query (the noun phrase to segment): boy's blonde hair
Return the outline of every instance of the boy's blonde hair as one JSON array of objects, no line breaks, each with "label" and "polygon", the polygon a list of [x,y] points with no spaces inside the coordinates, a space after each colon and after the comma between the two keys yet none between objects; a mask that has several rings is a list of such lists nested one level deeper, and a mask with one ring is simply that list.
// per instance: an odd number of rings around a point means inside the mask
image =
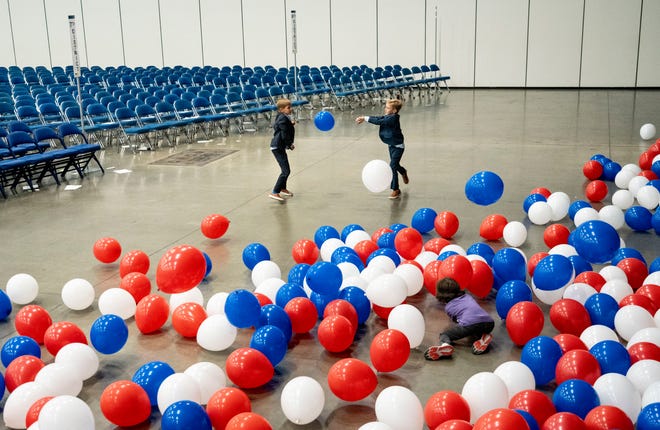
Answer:
[{"label": "boy's blonde hair", "polygon": [[402,104],[401,100],[397,99],[390,99],[385,103],[387,104],[394,108],[397,113],[401,110],[402,106]]},{"label": "boy's blonde hair", "polygon": [[291,106],[291,102],[289,99],[285,98],[277,99],[276,106],[279,111],[288,106]]}]

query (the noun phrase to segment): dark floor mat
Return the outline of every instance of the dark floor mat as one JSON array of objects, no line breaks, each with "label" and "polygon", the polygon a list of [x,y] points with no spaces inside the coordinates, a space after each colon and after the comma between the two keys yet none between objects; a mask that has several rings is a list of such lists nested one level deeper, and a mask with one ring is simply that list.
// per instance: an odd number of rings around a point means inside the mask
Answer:
[{"label": "dark floor mat", "polygon": [[182,151],[151,163],[149,164],[158,165],[185,166],[195,166],[200,167],[212,162],[218,160],[236,152],[238,150],[215,149],[187,149],[189,150]]}]

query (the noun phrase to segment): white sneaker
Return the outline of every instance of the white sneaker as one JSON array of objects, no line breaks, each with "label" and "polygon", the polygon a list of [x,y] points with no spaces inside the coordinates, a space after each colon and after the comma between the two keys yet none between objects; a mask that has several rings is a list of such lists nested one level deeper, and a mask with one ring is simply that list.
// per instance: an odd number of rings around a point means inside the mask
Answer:
[{"label": "white sneaker", "polygon": [[432,361],[436,361],[444,357],[451,357],[454,350],[453,346],[447,343],[443,343],[440,345],[432,346],[427,349],[424,354],[426,359]]},{"label": "white sneaker", "polygon": [[279,194],[285,197],[293,197],[293,193],[285,189],[286,190],[281,190]]},{"label": "white sneaker", "polygon": [[268,197],[274,200],[279,201],[284,201],[284,199],[278,194],[272,193],[268,195]]}]

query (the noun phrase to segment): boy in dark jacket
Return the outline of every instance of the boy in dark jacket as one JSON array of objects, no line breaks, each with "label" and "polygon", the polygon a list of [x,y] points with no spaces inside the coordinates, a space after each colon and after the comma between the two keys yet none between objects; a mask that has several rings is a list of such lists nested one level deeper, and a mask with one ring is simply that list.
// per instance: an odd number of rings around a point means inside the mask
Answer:
[{"label": "boy in dark jacket", "polygon": [[270,146],[272,152],[279,165],[281,172],[269,197],[278,201],[284,201],[283,197],[291,197],[294,195],[287,188],[287,180],[290,173],[290,167],[286,150],[294,150],[295,127],[294,129],[295,121],[291,118],[292,108],[291,100],[284,98],[278,100],[276,104],[278,112],[273,125],[274,133]]}]

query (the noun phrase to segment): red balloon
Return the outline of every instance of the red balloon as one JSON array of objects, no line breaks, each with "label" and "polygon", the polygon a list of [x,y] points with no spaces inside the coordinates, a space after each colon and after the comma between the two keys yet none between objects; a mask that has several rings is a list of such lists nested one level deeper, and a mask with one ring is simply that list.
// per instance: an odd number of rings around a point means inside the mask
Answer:
[{"label": "red balloon", "polygon": [[224,387],[216,391],[209,399],[207,403],[206,410],[214,429],[219,430],[224,430],[228,422],[235,416],[241,413],[247,412],[251,412],[251,403],[249,397],[240,389],[232,387]]},{"label": "red balloon", "polygon": [[26,428],[28,428],[38,420],[39,414],[44,405],[54,397],[52,396],[47,396],[38,400],[31,405],[27,412],[26,417]]},{"label": "red balloon", "polygon": [[584,422],[579,416],[569,412],[560,412],[552,415],[544,422],[541,428],[543,430],[587,430],[586,424]]},{"label": "red balloon", "polygon": [[379,238],[384,234],[387,233],[393,232],[393,230],[387,227],[382,227],[378,229],[371,235],[371,240],[377,243]]},{"label": "red balloon", "polygon": [[317,330],[318,340],[325,349],[330,352],[342,352],[349,348],[353,342],[356,329],[346,317],[339,315],[331,315],[324,318],[319,324]]},{"label": "red balloon", "polygon": [[494,277],[492,269],[488,264],[483,261],[475,259],[476,260],[469,260],[472,268],[472,277],[468,289],[472,294],[479,298],[485,298],[490,294],[494,281]]},{"label": "red balloon", "polygon": [[430,429],[434,429],[441,424],[451,420],[455,420],[470,421],[470,411],[469,404],[461,394],[450,390],[443,390],[433,394],[426,403],[424,409],[424,416],[426,424]]},{"label": "red balloon", "polygon": [[646,178],[650,181],[657,179],[658,179],[658,177],[652,170],[648,169],[644,170],[642,170],[638,175],[638,176],[642,176]]},{"label": "red balloon", "polygon": [[462,420],[455,419],[446,421],[435,428],[434,430],[470,430],[474,428],[468,421]]},{"label": "red balloon", "polygon": [[103,414],[111,423],[121,427],[128,427],[136,425],[147,420],[151,413],[151,406],[149,396],[143,387],[134,382],[126,380],[120,380],[110,384],[103,390],[100,400],[100,407]]},{"label": "red balloon", "polygon": [[484,218],[481,223],[479,232],[480,236],[487,240],[492,241],[497,241],[503,237],[503,230],[508,222],[506,218],[500,214],[491,214]]},{"label": "red balloon", "polygon": [[377,377],[373,370],[365,363],[359,359],[351,358],[346,358],[340,360],[330,367],[328,374],[328,384],[331,391],[339,398],[345,401],[353,402],[363,399],[372,393],[375,389],[377,385]]},{"label": "red balloon", "polygon": [[546,245],[551,248],[560,244],[567,244],[570,231],[567,227],[561,224],[552,224],[545,228],[543,238]]},{"label": "red balloon", "polygon": [[448,239],[452,238],[458,230],[459,226],[459,219],[453,212],[449,211],[444,211],[439,213],[438,213],[434,221],[434,228],[437,233],[443,238]]},{"label": "red balloon", "polygon": [[197,286],[204,278],[206,271],[206,260],[202,252],[193,246],[187,245],[180,245],[170,248],[161,258],[157,267],[156,278],[156,282],[160,290],[169,294],[185,292]]},{"label": "red balloon", "polygon": [[557,363],[555,370],[555,378],[558,385],[569,379],[578,379],[586,381],[592,386],[601,375],[601,371],[599,362],[590,352],[580,349],[574,349],[563,354]]},{"label": "red balloon", "polygon": [[509,401],[508,407],[511,409],[519,409],[527,412],[535,418],[536,422],[540,424],[545,422],[547,418],[556,413],[556,409],[550,398],[545,394],[536,390],[522,390],[514,395]]},{"label": "red balloon", "polygon": [[540,194],[547,198],[551,195],[551,191],[547,188],[543,187],[539,187],[532,189],[530,192],[530,194]]},{"label": "red balloon", "polygon": [[633,294],[626,295],[619,303],[619,308],[629,305],[636,305],[644,308],[653,316],[658,309],[651,299],[646,296],[639,294]]},{"label": "red balloon", "polygon": [[149,258],[147,254],[140,250],[133,250],[124,255],[121,260],[119,269],[120,273],[120,277],[123,277],[130,273],[135,272],[139,272],[145,274],[148,272],[150,266],[150,262]]},{"label": "red balloon", "polygon": [[136,304],[143,298],[151,293],[151,282],[147,276],[140,272],[133,272],[122,277],[119,287],[129,292],[134,297]]},{"label": "red balloon", "polygon": [[423,239],[420,232],[411,227],[405,227],[397,232],[394,241],[395,249],[403,258],[412,260],[423,250]]},{"label": "red balloon", "polygon": [[52,323],[52,319],[49,313],[43,307],[36,305],[26,305],[17,312],[15,319],[15,327],[18,334],[32,338],[39,344],[43,344],[45,332]]},{"label": "red balloon", "polygon": [[366,265],[368,257],[375,251],[379,248],[376,242],[372,240],[364,240],[359,242],[354,246],[354,250],[357,254],[363,263]]},{"label": "red balloon", "polygon": [[658,154],[654,154],[654,152],[650,151],[646,151],[639,155],[638,163],[639,167],[643,170],[646,170],[651,169],[653,158]]},{"label": "red balloon", "polygon": [[371,362],[375,369],[380,372],[391,372],[396,370],[403,366],[407,361],[410,355],[410,344],[408,338],[401,331],[394,329],[385,329],[377,334],[372,340],[370,348],[370,356]]},{"label": "red balloon", "polygon": [[476,430],[529,430],[529,426],[524,417],[511,409],[501,408],[497,408],[484,413],[475,423],[473,429]]},{"label": "red balloon", "polygon": [[439,255],[443,248],[451,243],[450,241],[444,238],[440,237],[441,238],[434,238],[427,241],[423,246],[423,250],[433,252]]},{"label": "red balloon", "polygon": [[137,326],[141,333],[146,334],[152,333],[158,330],[166,323],[169,316],[169,305],[166,299],[159,295],[155,294],[149,294],[138,302],[135,313],[135,321]]},{"label": "red balloon", "polygon": [[600,180],[593,180],[586,185],[585,191],[585,195],[590,202],[600,202],[607,196],[608,192],[608,186],[604,181]]},{"label": "red balloon", "polygon": [[255,349],[247,347],[235,349],[228,357],[225,364],[227,377],[238,387],[246,389],[259,387],[269,382],[273,377],[274,373],[274,369],[268,358],[261,352]]},{"label": "red balloon", "polygon": [[93,246],[93,254],[97,260],[101,262],[106,264],[115,262],[119,258],[121,254],[121,246],[117,240],[113,238],[109,237],[104,237],[96,241]]},{"label": "red balloon", "polygon": [[372,308],[375,314],[379,317],[385,320],[387,320],[394,307],[383,307],[376,305],[372,303]]},{"label": "red balloon", "polygon": [[400,264],[411,264],[415,266],[423,273],[423,269],[424,270],[420,263],[414,260],[402,260]]},{"label": "red balloon", "polygon": [[590,160],[585,162],[583,166],[582,171],[585,177],[590,180],[594,180],[598,179],[602,176],[603,172],[603,165],[596,160]]},{"label": "red balloon", "polygon": [[560,333],[552,338],[559,344],[563,354],[570,350],[579,349],[588,351],[587,347],[581,339],[577,336],[572,334],[564,333]]},{"label": "red balloon", "polygon": [[292,257],[296,263],[303,263],[311,265],[315,263],[319,256],[319,249],[314,242],[308,239],[301,239],[294,243],[292,250]]},{"label": "red balloon", "polygon": [[606,405],[602,405],[594,408],[588,412],[584,420],[587,430],[609,430],[613,429],[622,430],[633,430],[634,426],[629,417],[619,408],[615,406]]},{"label": "red balloon", "polygon": [[648,275],[648,268],[644,262],[636,258],[624,258],[617,263],[616,266],[623,270],[631,287],[635,290],[639,289],[642,285],[643,282]]},{"label": "red balloon", "polygon": [[355,308],[352,304],[345,300],[341,299],[336,299],[327,304],[324,310],[323,319],[331,315],[340,315],[346,317],[349,321],[355,330],[357,330],[358,324],[358,316],[357,312]]},{"label": "red balloon", "polygon": [[260,415],[252,412],[243,412],[231,418],[227,424],[224,430],[272,430],[272,427],[266,419]]},{"label": "red balloon", "polygon": [[527,263],[527,271],[530,277],[532,277],[535,269],[538,263],[544,258],[550,254],[546,252],[537,252],[530,257]]},{"label": "red balloon", "polygon": [[652,302],[657,306],[655,307],[660,308],[660,286],[653,284],[645,284],[640,287],[634,294],[640,294],[645,296],[652,300]]},{"label": "red balloon", "polygon": [[172,327],[182,336],[188,338],[195,338],[200,325],[207,318],[207,314],[204,308],[200,304],[192,302],[186,302],[188,303],[183,303],[176,307],[172,313]]},{"label": "red balloon", "polygon": [[218,214],[210,214],[203,219],[201,223],[201,231],[204,236],[211,239],[217,239],[223,236],[226,232],[229,226],[230,221],[222,215]]},{"label": "red balloon", "polygon": [[531,339],[539,335],[543,329],[544,321],[544,315],[542,310],[536,303],[528,301],[523,301],[515,304],[511,307],[507,314],[505,322],[507,331],[514,344],[518,346],[523,346]]},{"label": "red balloon", "polygon": [[270,298],[264,294],[256,292],[253,293],[258,300],[260,307],[262,307],[268,304],[273,304]]},{"label": "red balloon", "polygon": [[429,262],[424,269],[423,276],[423,283],[425,288],[435,297],[436,291],[436,287],[437,281],[441,279],[441,268],[443,264],[443,260],[434,260]]},{"label": "red balloon", "polygon": [[31,355],[23,355],[17,357],[9,363],[5,372],[4,379],[7,390],[11,392],[17,387],[25,383],[34,381],[37,374],[46,364],[39,358]]},{"label": "red balloon", "polygon": [[551,306],[549,314],[550,320],[553,326],[561,333],[568,333],[580,336],[583,331],[591,325],[590,315],[584,306],[576,300],[564,298],[557,301]]},{"label": "red balloon", "polygon": [[639,342],[632,345],[628,348],[628,352],[630,356],[631,361],[631,365],[641,360],[648,359],[660,361],[660,347],[650,342]]},{"label": "red balloon", "polygon": [[51,355],[56,356],[58,351],[64,346],[70,343],[78,343],[89,344],[84,333],[76,324],[66,321],[53,323],[47,330],[44,335],[44,344]]},{"label": "red balloon", "polygon": [[291,321],[292,327],[292,331],[295,333],[307,333],[314,328],[318,319],[318,313],[316,307],[312,301],[305,297],[297,297],[292,299],[285,305],[284,309]]},{"label": "red balloon", "polygon": [[577,275],[574,280],[574,283],[585,283],[591,286],[598,292],[600,292],[601,288],[607,282],[599,273],[591,271],[585,271]]},{"label": "red balloon", "polygon": [[444,260],[440,268],[440,279],[450,278],[456,281],[463,290],[468,289],[472,278],[472,266],[469,260],[465,256],[459,255],[451,255]]}]

